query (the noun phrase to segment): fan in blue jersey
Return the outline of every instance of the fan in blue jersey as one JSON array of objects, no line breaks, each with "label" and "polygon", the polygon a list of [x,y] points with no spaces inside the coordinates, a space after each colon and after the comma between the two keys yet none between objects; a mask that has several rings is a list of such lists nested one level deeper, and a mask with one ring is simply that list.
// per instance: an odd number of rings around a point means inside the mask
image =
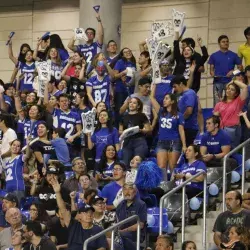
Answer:
[{"label": "fan in blue jersey", "polygon": [[[0,82],[0,86],[4,87],[3,88],[2,91],[0,91],[0,106],[1,110],[3,110],[9,113],[15,113],[15,107],[13,99],[14,91],[15,89],[13,84],[12,83],[8,83],[4,84],[4,83],[1,79]],[[4,93],[2,93],[3,89],[4,91]]]},{"label": "fan in blue jersey", "polygon": [[[200,160],[201,158],[199,146],[193,145],[191,145],[187,148],[186,153],[186,158],[188,161],[188,163],[184,163],[181,168],[180,172],[174,175],[175,179],[178,180],[185,180],[190,178],[195,175],[199,172],[203,171],[206,172],[206,165]],[[204,175],[200,175],[200,176],[191,181],[186,187],[186,193],[188,197],[188,199],[190,199],[195,196],[202,193],[203,189],[203,185]]]},{"label": "fan in blue jersey", "polygon": [[[172,80],[171,85],[177,94],[181,94],[180,95],[178,102],[178,108],[180,112],[184,115],[185,123],[184,127],[186,139],[186,142],[187,146],[192,145],[198,132],[198,117],[199,103],[197,95],[194,90],[188,88],[189,82],[181,75],[176,75]],[[191,72],[191,67],[190,70]]]},{"label": "fan in blue jersey", "polygon": [[92,137],[91,134],[87,134],[88,138],[88,148],[91,150],[95,145],[96,156],[95,160],[97,161],[95,162],[99,162],[103,151],[106,145],[115,145],[117,152],[120,148],[119,143],[119,135],[117,129],[112,127],[112,123],[107,110],[102,110],[99,115],[98,119],[98,123]]},{"label": "fan in blue jersey", "polygon": [[96,30],[92,28],[87,28],[86,31],[85,31],[88,38],[88,40],[85,44],[75,45],[75,37],[74,37],[69,41],[68,48],[73,51],[78,51],[82,54],[83,54],[86,60],[87,66],[88,67],[89,67],[95,55],[101,51],[103,43],[104,31],[99,13],[97,13],[96,16],[98,23],[97,37],[97,41],[95,43],[94,41],[96,34]]},{"label": "fan in blue jersey", "polygon": [[162,82],[154,85],[152,86],[154,87],[152,90],[153,93],[155,98],[160,105],[161,107],[163,104],[163,100],[166,94],[168,94],[172,93],[171,80],[173,79],[172,70],[170,66],[166,61],[165,63],[160,65],[161,81]]},{"label": "fan in blue jersey", "polygon": [[182,114],[177,111],[177,97],[173,94],[167,94],[163,101],[163,109],[156,100],[156,99],[151,96],[151,101],[153,106],[155,110],[158,114],[159,120],[159,131],[157,149],[156,148],[157,154],[157,162],[159,167],[162,168],[165,180],[167,176],[166,171],[166,167],[169,165],[171,173],[176,165],[181,152],[186,150],[186,143],[184,129],[184,118]]},{"label": "fan in blue jersey", "polygon": [[4,159],[4,166],[3,166],[5,174],[6,188],[7,192],[15,192],[15,194],[18,198],[20,202],[21,198],[25,197],[25,186],[23,177],[23,173],[25,157],[24,155],[20,154],[21,150],[21,142],[18,140],[14,140],[11,144],[11,153],[10,157]]},{"label": "fan in blue jersey", "polygon": [[113,63],[117,58],[118,57],[117,50],[117,44],[114,40],[110,40],[107,44],[107,51],[108,53],[107,62],[109,65]]},{"label": "fan in blue jersey", "polygon": [[97,107],[96,106],[97,103],[102,101],[106,104],[109,109],[110,105],[110,98],[111,90],[110,92],[111,86],[110,77],[106,73],[106,69],[105,65],[103,61],[99,61],[98,63],[97,61],[97,65],[95,68],[97,75],[92,77],[87,80],[86,85],[87,93],[89,100],[93,107]]},{"label": "fan in blue jersey", "polygon": [[16,65],[17,69],[20,70],[22,77],[16,87],[17,90],[24,90],[33,91],[34,73],[36,69],[35,64],[33,60],[33,52],[30,50],[26,52],[25,59],[25,63],[21,62],[18,62]]},{"label": "fan in blue jersey", "polygon": [[62,61],[59,54],[58,50],[55,48],[50,48],[47,55],[47,59],[50,59],[51,61],[51,75],[55,77],[56,82],[59,83],[61,79],[61,74],[63,69],[62,62]]},{"label": "fan in blue jersey", "polygon": [[32,139],[36,138],[37,136],[37,126],[39,122],[43,117],[43,111],[42,107],[36,104],[30,106],[27,111],[27,116],[25,116],[23,112],[18,112],[19,118],[17,126],[17,131],[20,135],[21,133],[23,145],[26,145],[26,140],[28,137]]}]

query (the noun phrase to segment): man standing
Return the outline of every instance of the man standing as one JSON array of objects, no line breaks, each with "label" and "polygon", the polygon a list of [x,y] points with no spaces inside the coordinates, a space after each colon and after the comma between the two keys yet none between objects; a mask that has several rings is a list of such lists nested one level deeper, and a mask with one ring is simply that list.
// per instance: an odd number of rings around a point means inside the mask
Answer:
[{"label": "man standing", "polygon": [[24,233],[23,234],[24,237],[28,243],[24,248],[24,250],[37,250],[35,249],[44,250],[57,250],[57,249],[54,243],[47,237],[43,237],[44,235],[42,231],[42,227],[40,223],[36,221],[27,221],[23,229]]},{"label": "man standing", "polygon": [[239,46],[238,51],[238,55],[242,60],[244,57],[244,61],[245,67],[249,65],[250,65],[250,27],[248,27],[244,30],[244,34],[246,38],[246,43],[243,44]]},{"label": "man standing", "polygon": [[118,56],[117,51],[117,44],[114,40],[110,40],[107,45],[107,51],[108,53],[107,62],[109,65],[116,60],[117,56]]},{"label": "man standing", "polygon": [[222,35],[218,38],[218,42],[220,50],[219,50],[211,55],[209,59],[208,64],[210,64],[210,75],[215,78],[214,79],[213,87],[214,105],[214,107],[217,102],[219,102],[222,97],[223,93],[226,89],[226,85],[232,80],[234,70],[236,65],[237,65],[238,69],[242,71],[242,66],[241,61],[237,54],[229,50],[229,40],[227,36],[226,35]]},{"label": "man standing", "polygon": [[228,230],[232,225],[245,227],[250,230],[250,211],[247,210],[242,208],[242,195],[237,191],[231,191],[226,194],[226,204],[228,211],[222,212],[217,218],[213,229],[214,235],[214,243],[217,245],[213,247],[209,250],[214,250],[221,249],[221,243],[227,243],[228,241]]},{"label": "man standing", "polygon": [[[147,220],[147,207],[144,201],[143,201],[136,197],[137,189],[135,185],[131,182],[124,184],[122,189],[123,193],[124,199],[118,206],[116,210],[116,214],[119,221],[125,220],[125,219],[134,215],[138,215],[140,219],[140,228],[143,229]],[[124,248],[126,249],[130,249],[131,250],[136,249],[137,231],[137,225],[135,222],[131,221],[121,226],[119,231],[123,241]],[[145,235],[144,235],[142,230],[141,230],[141,234],[140,239],[144,239]]]}]

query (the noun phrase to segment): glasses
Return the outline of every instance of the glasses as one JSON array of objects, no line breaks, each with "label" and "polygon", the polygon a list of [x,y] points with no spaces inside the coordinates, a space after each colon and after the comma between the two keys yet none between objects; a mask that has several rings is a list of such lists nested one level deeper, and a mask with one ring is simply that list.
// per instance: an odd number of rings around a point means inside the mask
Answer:
[{"label": "glasses", "polygon": [[96,206],[100,206],[104,205],[104,202],[99,202],[95,203]]},{"label": "glasses", "polygon": [[37,209],[32,208],[30,209],[28,210],[31,211],[37,212]]},{"label": "glasses", "polygon": [[118,171],[119,172],[124,170],[121,168],[114,168],[113,171]]},{"label": "glasses", "polygon": [[131,50],[127,50],[129,51],[123,51],[124,54],[130,54],[131,52]]}]

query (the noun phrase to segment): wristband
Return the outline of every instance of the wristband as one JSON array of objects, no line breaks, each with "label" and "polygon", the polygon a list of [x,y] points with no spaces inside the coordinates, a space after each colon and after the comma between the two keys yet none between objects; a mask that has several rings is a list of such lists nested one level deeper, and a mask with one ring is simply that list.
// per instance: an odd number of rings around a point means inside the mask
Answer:
[{"label": "wristband", "polygon": [[98,18],[96,18],[98,22],[101,22],[101,19],[97,17]]}]

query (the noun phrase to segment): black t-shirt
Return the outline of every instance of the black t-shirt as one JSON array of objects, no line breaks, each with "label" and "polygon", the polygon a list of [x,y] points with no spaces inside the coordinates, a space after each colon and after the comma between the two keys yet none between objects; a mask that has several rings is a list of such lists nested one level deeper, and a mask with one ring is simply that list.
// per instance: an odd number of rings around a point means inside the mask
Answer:
[{"label": "black t-shirt", "polygon": [[[147,116],[143,113],[139,113],[135,114],[125,114],[122,119],[121,122],[122,125],[124,130],[131,127],[138,126],[139,126],[140,129],[143,129],[144,125],[148,123],[149,123]],[[145,136],[141,133],[137,133],[137,134],[130,136],[129,139],[133,139],[141,137],[143,137]]]},{"label": "black t-shirt", "polygon": [[67,94],[69,94],[73,101],[75,97],[79,92],[83,92],[85,88],[85,83],[79,80],[78,78],[74,77],[70,77],[70,79],[67,83]]},{"label": "black t-shirt", "polygon": [[35,247],[30,243],[26,244],[24,248],[24,250],[39,250],[37,249],[42,250],[57,250],[55,245],[49,238],[45,237],[43,237],[38,245]]},{"label": "black t-shirt", "polygon": [[250,211],[243,209],[242,211],[236,214],[234,214],[231,212],[230,211],[226,211],[222,213],[218,216],[214,225],[213,231],[216,232],[220,232],[222,235],[222,242],[228,242],[228,236],[230,227],[234,225],[242,226],[247,228],[250,229]]},{"label": "black t-shirt", "polygon": [[55,219],[54,217],[51,225],[51,229],[49,231],[49,235],[51,236],[55,236],[57,240],[57,245],[61,245],[69,243],[68,242],[68,228],[66,226],[64,227],[61,225],[60,220],[57,216]]},{"label": "black t-shirt", "polygon": [[[76,219],[71,219],[68,229],[69,231],[68,246],[68,250],[82,250],[84,242],[89,238],[97,234],[103,230],[99,227],[95,225],[93,225],[93,227],[89,229],[83,229],[81,223],[75,220]],[[95,240],[90,242],[88,245],[87,250],[96,250],[100,248],[104,248],[107,249],[108,247],[107,241],[105,235],[102,235],[102,236]]]},{"label": "black t-shirt", "polygon": [[48,144],[42,141],[39,140],[35,142],[30,146],[33,151],[36,152],[40,152],[43,154],[41,155],[47,154],[51,155],[55,155],[55,150],[51,144]]}]

